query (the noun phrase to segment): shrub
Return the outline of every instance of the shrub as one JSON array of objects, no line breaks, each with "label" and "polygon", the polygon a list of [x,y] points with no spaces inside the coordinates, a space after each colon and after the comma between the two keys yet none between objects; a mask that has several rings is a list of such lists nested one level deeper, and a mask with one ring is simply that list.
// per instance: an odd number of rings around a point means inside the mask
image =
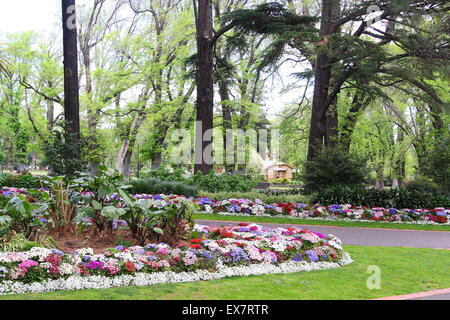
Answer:
[{"label": "shrub", "polygon": [[0,251],[7,252],[14,252],[23,251],[23,249],[29,241],[27,240],[25,236],[21,233],[17,234],[14,232],[2,237],[4,238],[0,237]]},{"label": "shrub", "polygon": [[443,191],[442,190],[438,184],[427,179],[423,177],[416,177],[415,180],[407,182],[404,187],[409,191],[414,191],[421,192],[430,193],[434,195],[444,195]]},{"label": "shrub", "polygon": [[280,179],[276,179],[270,182],[273,184],[286,184],[290,181],[286,178],[278,178]]},{"label": "shrub", "polygon": [[181,181],[181,182],[186,180],[186,178],[184,178],[185,172],[185,170],[181,168],[177,168],[172,171],[167,170],[169,169],[163,168],[162,167],[155,170],[143,171],[142,176],[145,178],[153,178],[158,180],[169,181]]},{"label": "shrub", "polygon": [[123,190],[119,190],[120,195],[126,206],[117,210],[119,214],[118,216],[126,222],[131,231],[132,236],[138,241],[141,246],[144,246],[147,240],[155,239],[159,242],[163,242],[172,245],[176,244],[188,236],[192,226],[192,215],[194,211],[194,205],[191,201],[184,199],[178,199],[166,206],[161,210],[154,206],[154,201],[148,199],[142,200],[136,200]]},{"label": "shrub", "polygon": [[70,184],[65,182],[63,177],[52,177],[43,182],[48,189],[49,195],[47,200],[49,213],[52,221],[50,229],[57,232],[62,236],[66,235],[69,232],[75,233],[76,229],[76,225],[74,222],[77,207],[72,198],[74,193],[74,190],[70,188]]},{"label": "shrub", "polygon": [[210,174],[204,175],[200,173],[195,174],[195,175],[187,180],[190,181],[201,189],[210,192],[235,191],[242,192],[249,192],[256,186],[256,182],[252,180],[248,177],[239,175],[223,174],[217,174],[213,172],[208,173]]},{"label": "shrub", "polygon": [[113,171],[109,170],[104,166],[99,166],[99,171],[98,176],[84,175],[75,181],[80,189],[87,192],[80,194],[81,199],[81,203],[78,209],[78,217],[90,217],[101,235],[107,229],[112,230],[113,228],[112,220],[118,213],[114,210],[120,201],[117,196],[113,198],[113,195],[118,193],[121,189],[123,177],[118,171]]},{"label": "shrub", "polygon": [[23,233],[28,240],[37,239],[40,229],[46,224],[46,220],[44,217],[48,215],[47,209],[48,207],[46,203],[30,203],[25,196],[19,194],[12,198],[11,198],[5,207],[4,212],[12,219],[11,223],[11,229],[18,233]]},{"label": "shrub", "polygon": [[313,161],[309,161],[305,164],[304,171],[302,175],[302,179],[304,183],[304,189],[306,193],[311,193],[319,190],[326,189],[333,186],[361,186],[365,183],[367,172],[366,161],[362,158],[356,155],[346,153],[337,148],[336,149],[330,150],[324,149],[319,152],[317,158]]},{"label": "shrub", "polygon": [[183,195],[189,197],[193,196],[194,198],[198,192],[198,187],[188,185],[182,182],[167,181],[163,181],[153,178],[134,180],[130,182],[131,187],[127,190],[131,193],[136,194],[170,194]]},{"label": "shrub", "polygon": [[3,176],[0,180],[0,187],[4,187],[25,188],[39,188],[40,186],[39,179],[28,173],[20,175],[14,175],[8,174]]},{"label": "shrub", "polygon": [[448,129],[447,130],[443,129],[431,143],[430,148],[424,156],[422,160],[422,165],[419,169],[423,174],[430,178],[441,187],[441,188],[448,196],[450,193],[450,147],[449,149],[450,141],[450,133]]},{"label": "shrub", "polygon": [[433,209],[437,207],[450,207],[450,198],[443,195],[434,195],[428,192],[414,191],[407,190],[406,188],[394,189],[368,189],[357,187],[331,187],[333,188],[324,189],[314,194],[311,200],[314,203],[318,203],[322,205],[345,204],[349,204],[357,206],[396,208],[400,209],[404,208],[415,209]]},{"label": "shrub", "polygon": [[49,137],[44,146],[44,152],[46,157],[45,164],[50,166],[51,169],[54,174],[60,176],[64,176],[70,179],[75,177],[77,173],[82,171],[87,165],[80,155],[80,151],[88,145],[86,139],[77,139],[75,134],[66,132],[64,123],[50,133]]}]

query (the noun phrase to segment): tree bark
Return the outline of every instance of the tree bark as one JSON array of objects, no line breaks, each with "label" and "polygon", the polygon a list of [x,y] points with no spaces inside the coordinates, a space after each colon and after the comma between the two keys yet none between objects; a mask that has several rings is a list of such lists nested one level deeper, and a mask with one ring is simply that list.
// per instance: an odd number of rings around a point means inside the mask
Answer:
[{"label": "tree bark", "polygon": [[355,128],[356,124],[361,113],[364,110],[366,101],[365,102],[365,98],[366,94],[361,91],[357,91],[354,95],[350,109],[348,114],[344,119],[341,132],[339,134],[339,144],[345,152],[349,152],[352,139],[353,132]]},{"label": "tree bark", "polygon": [[[325,137],[336,130],[331,130],[336,120],[337,115],[329,115],[328,122],[326,113],[328,108],[327,104],[329,97],[329,88],[332,75],[330,66],[331,58],[325,50],[321,50],[317,55],[317,60],[315,66],[315,84],[314,88],[312,110],[308,152],[308,160],[314,160],[318,152],[325,142]],[[335,17],[339,5],[339,1],[331,0],[322,0],[322,18],[320,30],[320,36],[326,39],[337,30],[333,30],[333,17]]]},{"label": "tree bark", "polygon": [[131,124],[129,128],[127,128],[127,133],[124,138],[121,149],[116,160],[116,170],[120,171],[125,177],[129,177],[130,173],[130,168],[131,160],[136,142],[138,132],[142,124],[146,118],[146,113],[141,113],[136,115],[135,115],[134,119]]},{"label": "tree bark", "polygon": [[47,100],[47,131],[49,132],[53,130],[54,112],[54,102],[50,100]]},{"label": "tree bark", "polygon": [[195,162],[194,171],[208,174],[213,168],[211,147],[212,143],[212,136],[205,140],[205,134],[213,128],[213,107],[214,103],[213,70],[213,50],[212,46],[213,32],[212,4],[211,0],[198,0],[197,27],[197,73],[196,77],[197,87],[197,104]]},{"label": "tree bark", "polygon": [[[68,131],[73,134],[75,139],[80,139],[80,127],[79,104],[79,91],[78,68],[77,34],[76,21],[74,18],[75,12],[75,0],[62,0],[62,12],[63,34],[64,66],[64,113]],[[81,154],[79,153],[73,156],[78,156]]]}]

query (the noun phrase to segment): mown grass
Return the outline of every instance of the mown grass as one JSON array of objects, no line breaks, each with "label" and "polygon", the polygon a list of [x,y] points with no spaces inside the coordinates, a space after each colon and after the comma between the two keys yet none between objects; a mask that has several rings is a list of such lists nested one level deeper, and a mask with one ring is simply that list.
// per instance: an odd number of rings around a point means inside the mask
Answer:
[{"label": "mown grass", "polygon": [[247,222],[262,223],[285,224],[314,225],[348,227],[380,228],[395,229],[417,230],[432,231],[450,231],[450,225],[427,225],[411,224],[389,223],[367,222],[330,221],[326,220],[296,219],[281,217],[267,217],[245,216],[227,216],[215,214],[195,214],[193,219],[200,220],[236,221]]},{"label": "mown grass", "polygon": [[[300,299],[304,300],[317,299],[369,299],[446,288],[450,287],[450,278],[447,273],[450,268],[450,251],[430,249],[352,246],[345,246],[346,251],[350,253],[355,261],[351,264],[339,269],[283,274],[231,278],[211,281],[174,284],[164,284],[145,287],[130,287],[94,290],[72,291],[64,291],[42,294],[0,296],[1,300],[176,300],[231,299],[254,300],[289,299]],[[366,283],[369,277],[368,266],[378,266],[381,271],[381,289],[369,290]]]}]

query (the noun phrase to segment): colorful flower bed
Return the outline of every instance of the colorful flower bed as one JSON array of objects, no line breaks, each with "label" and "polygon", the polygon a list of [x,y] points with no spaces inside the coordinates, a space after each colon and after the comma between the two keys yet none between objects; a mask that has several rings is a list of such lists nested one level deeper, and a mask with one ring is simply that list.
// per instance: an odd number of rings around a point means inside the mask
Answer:
[{"label": "colorful flower bed", "polygon": [[358,206],[344,205],[321,206],[317,204],[313,205],[294,203],[286,203],[264,204],[260,201],[253,201],[246,199],[231,199],[219,201],[212,201],[209,199],[197,199],[198,203],[203,207],[206,212],[210,213],[226,215],[259,216],[282,216],[294,218],[313,219],[336,220],[365,221],[400,223],[431,224],[450,224],[450,209],[443,208],[427,209],[410,209],[406,208],[402,209],[377,207],[371,208]]},{"label": "colorful flower bed", "polygon": [[[355,221],[365,221],[393,223],[436,224],[450,224],[450,208],[422,209],[413,209],[405,208],[401,209],[376,207],[372,208],[348,205],[340,205],[322,206],[318,204],[311,205],[299,203],[284,203],[264,204],[261,200],[237,199],[230,199],[215,201],[204,197],[192,198],[191,196],[190,200],[199,205],[202,212],[224,215],[249,216],[279,216],[292,218]],[[39,201],[39,197],[45,192],[45,189],[33,190],[29,190],[10,188],[5,188],[0,193],[5,197],[11,197],[18,193],[25,195],[33,201]],[[173,196],[159,195],[135,195],[135,199],[153,199],[155,207],[162,208],[170,203],[174,200],[181,198],[186,199],[185,197],[172,195]]]},{"label": "colorful flower bed", "polygon": [[272,229],[254,224],[242,223],[236,226],[227,226],[223,227],[195,225],[193,232],[195,237],[174,247],[163,244],[149,244],[144,247],[137,246],[126,248],[120,246],[101,254],[95,254],[92,249],[82,249],[70,253],[44,248],[34,248],[26,252],[12,252],[0,253],[0,294],[6,294],[94,288],[102,288],[133,285],[149,285],[159,283],[179,282],[216,279],[234,276],[295,272],[323,269],[336,268],[352,262],[350,256],[343,251],[340,240],[331,235],[327,236],[298,228],[282,228]]}]

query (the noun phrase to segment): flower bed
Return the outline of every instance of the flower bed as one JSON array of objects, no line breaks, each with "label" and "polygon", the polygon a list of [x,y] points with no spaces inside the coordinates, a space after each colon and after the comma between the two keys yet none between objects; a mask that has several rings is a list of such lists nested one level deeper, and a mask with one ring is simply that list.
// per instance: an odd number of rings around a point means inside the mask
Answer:
[{"label": "flower bed", "polygon": [[340,240],[332,235],[327,236],[298,228],[282,228],[272,229],[254,224],[242,223],[236,226],[227,226],[223,227],[195,225],[193,233],[197,237],[174,247],[163,244],[149,244],[144,247],[136,246],[128,248],[118,247],[96,255],[92,249],[81,249],[71,253],[44,248],[33,248],[29,251],[0,253],[0,294],[6,294],[110,287],[205,280],[236,276],[294,272],[336,268],[352,262],[351,258],[342,248]]},{"label": "flower bed", "polygon": [[198,202],[205,212],[224,215],[251,216],[273,216],[308,219],[327,220],[358,221],[366,221],[392,223],[434,224],[450,224],[450,209],[443,208],[427,209],[408,209],[384,208],[378,207],[370,208],[358,206],[344,205],[321,206],[317,204],[312,205],[293,203],[287,203],[265,204],[257,200],[253,201],[245,199],[231,199],[219,201],[212,201],[209,199],[197,199]]},{"label": "flower bed", "polygon": [[[361,221],[366,221],[393,223],[434,224],[450,224],[450,209],[446,208],[424,209],[411,209],[407,208],[401,209],[376,207],[372,208],[348,205],[338,205],[322,206],[318,204],[311,205],[299,203],[284,203],[264,204],[261,200],[237,199],[228,199],[216,201],[204,197],[190,198],[189,199],[198,205],[202,212],[225,215],[250,216],[272,216],[324,220]],[[39,197],[46,189],[29,190],[10,188],[5,188],[0,191],[0,195],[7,197],[11,197],[18,193],[25,195],[32,201],[39,201]],[[163,195],[135,195],[135,199],[150,199],[154,200],[154,206],[158,208],[163,208],[175,200],[181,198],[186,199],[185,197],[173,195],[169,196]],[[112,197],[118,197],[116,194]]]}]

